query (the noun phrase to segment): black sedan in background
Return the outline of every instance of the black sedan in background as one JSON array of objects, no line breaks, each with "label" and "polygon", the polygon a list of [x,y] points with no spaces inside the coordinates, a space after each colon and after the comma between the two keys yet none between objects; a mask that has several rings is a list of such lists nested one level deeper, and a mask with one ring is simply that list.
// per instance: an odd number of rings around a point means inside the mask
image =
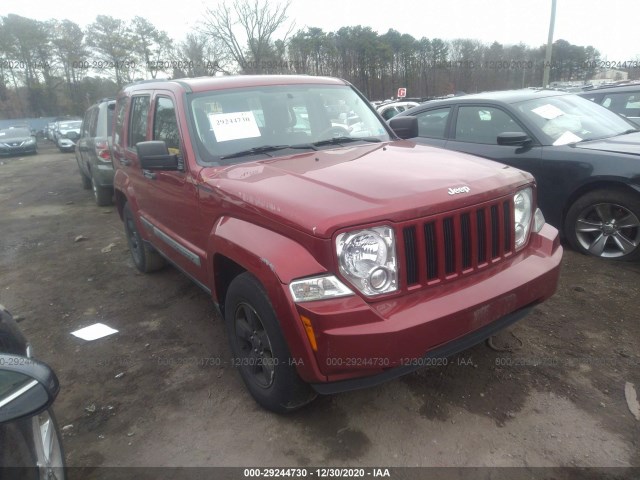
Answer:
[{"label": "black sedan in background", "polygon": [[640,133],[634,124],[601,106],[572,94],[546,90],[518,90],[469,95],[427,102],[397,115],[388,123],[405,138],[411,138],[416,142],[482,156],[533,173],[538,185],[538,203],[548,222],[558,228],[574,249],[594,256],[624,260],[640,259]]},{"label": "black sedan in background", "polygon": [[0,304],[0,478],[16,480],[59,480],[65,478],[64,457],[59,433],[51,406],[59,390],[58,381],[53,371],[46,365],[31,358],[31,348],[21,333],[12,317],[4,307]]},{"label": "black sedan in background", "polygon": [[0,155],[12,155],[25,154],[29,153],[33,154],[37,154],[37,145],[36,138],[28,128],[11,128],[0,130]]}]

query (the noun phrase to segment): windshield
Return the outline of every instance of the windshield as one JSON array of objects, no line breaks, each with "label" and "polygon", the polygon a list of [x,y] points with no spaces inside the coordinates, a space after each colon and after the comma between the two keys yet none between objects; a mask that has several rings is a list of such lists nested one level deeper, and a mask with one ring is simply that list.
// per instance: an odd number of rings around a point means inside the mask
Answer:
[{"label": "windshield", "polygon": [[313,150],[331,147],[341,143],[357,144],[365,142],[390,140],[387,131],[369,105],[350,86],[302,85],[277,85],[207,92],[191,96],[189,109],[196,131],[192,133],[196,140],[201,159],[206,162],[220,162],[224,163],[254,160],[256,155],[274,156],[295,153],[295,148]]},{"label": "windshield", "polygon": [[546,145],[563,145],[582,141],[600,139],[620,135],[635,127],[631,124],[616,114],[601,106],[575,95],[565,95],[561,96],[540,98],[515,104],[514,107],[533,123],[540,128],[543,134],[542,142]]},{"label": "windshield", "polygon": [[73,121],[69,122],[60,124],[59,128],[60,130],[79,129],[81,125],[81,121]]},{"label": "windshield", "polygon": [[10,129],[0,130],[0,137],[5,138],[18,138],[27,137],[31,136],[31,132],[29,130],[22,128],[14,128]]}]

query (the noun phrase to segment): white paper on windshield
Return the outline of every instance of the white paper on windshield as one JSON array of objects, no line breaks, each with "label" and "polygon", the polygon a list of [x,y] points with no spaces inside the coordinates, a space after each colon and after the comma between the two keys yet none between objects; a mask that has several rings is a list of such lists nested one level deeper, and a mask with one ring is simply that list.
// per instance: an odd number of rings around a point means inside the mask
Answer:
[{"label": "white paper on windshield", "polygon": [[553,144],[555,146],[564,145],[581,141],[583,139],[569,131],[565,131]]},{"label": "white paper on windshield", "polygon": [[218,142],[248,138],[259,137],[261,134],[252,111],[211,114],[208,115],[211,126]]},{"label": "white paper on windshield", "polygon": [[565,113],[556,106],[549,104],[547,104],[540,107],[534,109],[531,111],[544,118],[548,120],[552,120],[564,114]]},{"label": "white paper on windshield", "polygon": [[118,332],[119,331],[101,323],[97,323],[70,333],[75,336],[84,340],[90,341],[98,339]]}]

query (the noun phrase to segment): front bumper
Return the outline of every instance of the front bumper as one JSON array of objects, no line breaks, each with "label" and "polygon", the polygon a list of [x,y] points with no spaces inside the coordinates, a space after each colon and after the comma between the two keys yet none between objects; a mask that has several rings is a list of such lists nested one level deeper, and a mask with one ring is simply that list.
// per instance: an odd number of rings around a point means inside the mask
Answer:
[{"label": "front bumper", "polygon": [[17,146],[4,146],[0,147],[0,155],[7,155],[5,156],[14,155],[19,155],[29,153],[35,153],[37,150],[37,144],[35,143],[25,145]]},{"label": "front bumper", "polygon": [[557,230],[546,224],[540,232],[531,236],[528,246],[512,258],[486,271],[443,285],[425,288],[413,293],[368,304],[359,295],[330,300],[302,303],[295,306],[297,316],[303,315],[311,320],[318,346],[313,358],[307,359],[315,364],[312,370],[322,374],[302,377],[321,393],[332,393],[374,385],[407,373],[430,363],[420,360],[450,355],[470,347],[525,316],[532,307],[553,295],[558,283],[562,253]]},{"label": "front bumper", "polygon": [[60,150],[67,151],[72,151],[75,149],[76,143],[73,141],[69,139],[62,139],[58,140],[58,147]]}]

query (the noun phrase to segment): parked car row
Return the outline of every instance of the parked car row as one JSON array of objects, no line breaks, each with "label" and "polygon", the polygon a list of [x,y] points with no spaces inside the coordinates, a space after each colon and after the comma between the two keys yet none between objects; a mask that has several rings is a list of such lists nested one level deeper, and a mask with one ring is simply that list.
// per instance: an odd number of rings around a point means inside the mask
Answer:
[{"label": "parked car row", "polygon": [[44,131],[44,138],[53,142],[61,152],[71,152],[75,150],[75,146],[80,134],[80,130],[82,119],[75,117],[60,117],[48,124]]},{"label": "parked car row", "polygon": [[[580,252],[604,258],[635,260],[640,258],[640,137],[637,125],[627,119],[576,95],[548,90],[521,90],[468,95],[428,102],[399,114],[389,121],[392,127],[405,126],[408,130],[403,136],[419,143],[472,154],[497,161],[532,173],[537,180],[539,205],[548,221],[561,230],[571,246]],[[592,100],[603,100],[607,106],[619,105],[617,101],[605,102],[619,93],[615,88],[598,94],[591,92]],[[628,106],[639,95],[625,90],[623,104]],[[405,123],[412,118],[416,120],[414,124]]]}]

